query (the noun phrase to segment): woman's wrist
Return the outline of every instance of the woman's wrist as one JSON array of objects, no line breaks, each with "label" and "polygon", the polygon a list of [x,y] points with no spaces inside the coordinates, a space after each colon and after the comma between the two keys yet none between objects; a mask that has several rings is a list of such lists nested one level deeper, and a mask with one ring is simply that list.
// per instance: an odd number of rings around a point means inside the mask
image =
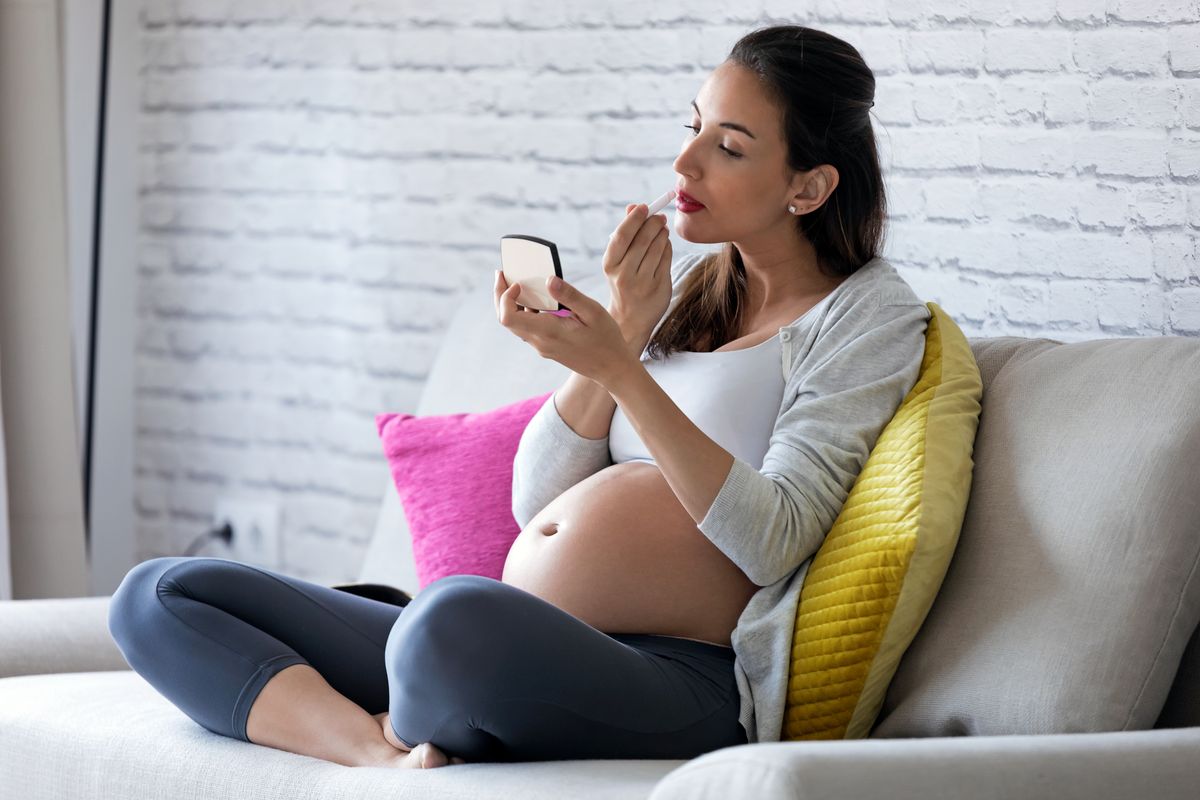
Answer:
[{"label": "woman's wrist", "polygon": [[620,330],[634,355],[640,358],[642,353],[649,341],[651,331],[642,326],[614,316]]}]

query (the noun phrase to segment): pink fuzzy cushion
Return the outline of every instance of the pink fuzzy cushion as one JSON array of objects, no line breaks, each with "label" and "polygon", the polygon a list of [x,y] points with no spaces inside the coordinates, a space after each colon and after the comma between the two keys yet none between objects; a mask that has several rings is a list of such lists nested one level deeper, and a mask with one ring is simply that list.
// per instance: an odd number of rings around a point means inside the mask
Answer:
[{"label": "pink fuzzy cushion", "polygon": [[521,530],[512,515],[512,468],[519,441],[531,418],[551,396],[552,392],[485,412],[419,417],[414,415],[387,413],[376,415],[376,424],[409,527],[420,589],[441,577],[457,574],[476,574],[500,580],[508,550]]}]

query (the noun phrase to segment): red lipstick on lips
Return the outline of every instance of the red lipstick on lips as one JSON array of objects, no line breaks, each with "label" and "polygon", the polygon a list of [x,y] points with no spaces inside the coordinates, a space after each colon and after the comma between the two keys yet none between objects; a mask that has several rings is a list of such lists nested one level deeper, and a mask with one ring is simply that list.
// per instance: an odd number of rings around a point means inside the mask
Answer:
[{"label": "red lipstick on lips", "polygon": [[677,194],[676,203],[676,209],[684,213],[691,213],[705,208],[705,206],[683,191],[676,189]]}]

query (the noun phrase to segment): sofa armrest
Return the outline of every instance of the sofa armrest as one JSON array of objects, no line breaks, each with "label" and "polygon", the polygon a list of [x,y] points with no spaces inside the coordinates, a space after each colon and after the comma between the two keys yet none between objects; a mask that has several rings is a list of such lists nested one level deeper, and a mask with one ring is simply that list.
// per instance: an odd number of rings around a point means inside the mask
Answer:
[{"label": "sofa armrest", "polygon": [[849,798],[887,797],[891,800],[933,800],[968,797],[978,800],[1020,797],[1026,800],[1107,800],[1138,797],[1172,800],[1194,799],[1200,780],[1200,727],[1171,729],[1044,735],[972,736],[901,739],[862,739],[756,743],[725,748],[699,756],[662,777],[649,800],[724,800],[731,797],[751,797],[761,800],[845,800]]},{"label": "sofa armrest", "polygon": [[0,601],[0,678],[22,675],[121,670],[130,668],[111,636],[106,622],[111,596]]}]

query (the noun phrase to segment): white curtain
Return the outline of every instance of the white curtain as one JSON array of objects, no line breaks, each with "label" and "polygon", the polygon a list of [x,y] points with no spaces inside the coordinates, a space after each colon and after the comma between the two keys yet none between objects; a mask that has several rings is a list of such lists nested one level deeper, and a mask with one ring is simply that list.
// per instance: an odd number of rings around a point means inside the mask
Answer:
[{"label": "white curtain", "polygon": [[68,276],[63,115],[58,0],[0,0],[0,344],[3,360],[3,457],[0,466],[0,596],[22,599],[87,596],[88,588],[79,446],[71,367],[70,298]]},{"label": "white curtain", "polygon": [[4,441],[3,404],[0,399],[0,601],[12,599],[12,584],[10,560],[8,521],[7,482]]}]

